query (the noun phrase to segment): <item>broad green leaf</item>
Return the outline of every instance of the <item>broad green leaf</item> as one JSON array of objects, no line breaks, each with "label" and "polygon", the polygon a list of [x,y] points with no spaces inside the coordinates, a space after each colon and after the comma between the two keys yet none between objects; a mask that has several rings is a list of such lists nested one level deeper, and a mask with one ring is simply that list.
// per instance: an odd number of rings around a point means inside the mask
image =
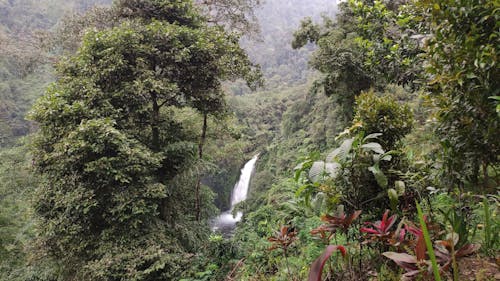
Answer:
[{"label": "broad green leaf", "polygon": [[342,166],[338,163],[326,163],[323,161],[318,161],[314,162],[310,170],[309,171],[309,178],[314,182],[320,181],[324,174],[330,177],[334,177],[337,175],[338,171],[341,167]]},{"label": "broad green leaf", "polygon": [[352,138],[344,140],[340,147],[336,149],[329,154],[326,159],[327,162],[334,162],[338,161],[342,162],[346,160],[349,153],[351,151],[354,140],[354,138]]},{"label": "broad green leaf", "polygon": [[372,172],[379,186],[383,188],[387,188],[388,184],[388,180],[384,173],[381,171],[378,165],[375,165],[368,168],[368,170]]},{"label": "broad green leaf", "polygon": [[396,181],[395,184],[395,190],[396,190],[398,195],[400,196],[404,194],[405,192],[405,183],[402,181]]},{"label": "broad green leaf", "polygon": [[389,198],[391,202],[394,201],[398,202],[398,197],[399,197],[397,192],[396,190],[391,188],[392,189],[388,189],[387,193]]},{"label": "broad green leaf", "polygon": [[364,145],[360,146],[366,150],[370,150],[374,152],[379,154],[383,154],[384,152],[383,148],[382,147],[379,143],[371,142],[372,143],[362,144]]},{"label": "broad green leaf", "polygon": [[373,133],[371,134],[370,134],[363,139],[363,142],[367,142],[365,141],[372,139],[376,139],[384,134],[380,133]]},{"label": "broad green leaf", "polygon": [[325,162],[321,161],[317,161],[315,162],[314,162],[309,171],[309,179],[310,177],[311,181],[316,182],[320,180],[323,173],[324,173],[325,169]]}]

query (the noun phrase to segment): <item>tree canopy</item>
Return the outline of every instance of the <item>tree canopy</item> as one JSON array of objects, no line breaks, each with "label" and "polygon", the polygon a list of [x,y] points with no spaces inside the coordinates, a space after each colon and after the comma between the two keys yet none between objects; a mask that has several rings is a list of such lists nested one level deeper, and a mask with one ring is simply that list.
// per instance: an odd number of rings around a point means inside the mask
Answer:
[{"label": "tree canopy", "polygon": [[420,19],[412,13],[405,3],[380,1],[349,0],[340,4],[340,12],[335,19],[325,18],[322,25],[314,23],[310,18],[306,18],[296,32],[292,47],[301,48],[309,42],[315,43],[318,47],[310,62],[311,66],[321,72],[323,76],[317,80],[313,89],[317,91],[322,90],[327,96],[333,96],[344,108],[346,121],[352,120],[355,97],[362,92],[372,87],[382,89],[389,83],[401,85],[410,85],[414,83],[417,76],[421,69],[419,65],[413,64],[418,61],[417,54],[421,52],[418,47],[418,42],[410,37],[417,34],[420,30],[417,23]]},{"label": "tree canopy", "polygon": [[[57,259],[67,277],[76,276],[82,280],[160,280],[171,279],[182,266],[182,261],[173,260],[190,245],[180,245],[181,234],[174,231],[176,225],[186,223],[176,216],[174,209],[189,205],[193,202],[173,203],[178,199],[173,194],[183,194],[187,201],[191,197],[189,188],[175,185],[174,178],[192,165],[195,158],[196,136],[191,135],[175,117],[175,108],[189,107],[204,113],[222,113],[226,107],[220,81],[245,77],[251,86],[259,76],[234,37],[217,26],[208,26],[196,12],[189,1],[124,1],[116,3],[128,20],[113,28],[97,32],[88,32],[78,53],[58,66],[58,81],[53,84],[34,108],[32,117],[41,127],[35,143],[34,157],[37,170],[45,175],[48,180],[39,188],[35,209],[41,221],[42,234],[39,241],[50,256]],[[188,214],[193,212],[185,208],[180,213]],[[138,258],[136,251],[141,251],[142,258]]]},{"label": "tree canopy", "polygon": [[498,65],[500,38],[500,4],[496,1],[465,1],[452,1],[431,1],[423,5],[429,12],[432,36],[429,40],[426,57],[428,63],[429,85],[439,109],[438,116],[440,123],[438,130],[441,137],[448,177],[451,185],[467,182],[478,183],[479,173],[483,174],[484,181],[483,186],[489,186],[488,169],[499,163],[500,141],[498,134],[500,130],[500,122],[492,96],[498,96],[500,92],[500,71]]}]

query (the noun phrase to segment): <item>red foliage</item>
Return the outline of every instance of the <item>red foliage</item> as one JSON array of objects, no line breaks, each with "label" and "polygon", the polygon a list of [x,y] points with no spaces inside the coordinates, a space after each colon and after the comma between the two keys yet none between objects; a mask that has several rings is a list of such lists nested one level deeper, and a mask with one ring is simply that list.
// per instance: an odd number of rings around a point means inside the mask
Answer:
[{"label": "red foliage", "polygon": [[280,230],[280,231],[275,232],[274,236],[268,238],[269,243],[270,242],[274,244],[268,249],[270,250],[274,250],[279,248],[284,250],[285,252],[291,244],[296,240],[297,240],[297,233],[295,229],[294,228],[290,228],[287,226],[282,226]]},{"label": "red foliage", "polygon": [[[426,255],[427,251],[423,233],[421,227],[417,227],[408,221],[405,225],[405,230],[412,234],[417,238],[414,240],[404,240],[405,244],[414,245],[414,256],[407,253],[386,252],[382,255],[394,261],[399,266],[407,271],[403,276],[406,278],[415,279],[418,275],[431,276],[431,263]],[[473,244],[467,244],[457,250],[454,247],[458,240],[457,234],[451,234],[449,239],[445,240],[440,240],[435,242],[434,252],[436,256],[440,271],[444,272],[449,270],[454,258],[457,259],[471,254],[477,251],[480,246]]]},{"label": "red foliage", "polygon": [[381,220],[374,223],[370,222],[366,222],[365,224],[371,226],[371,228],[367,227],[361,227],[360,231],[368,234],[372,240],[385,240],[394,235],[390,230],[396,221],[397,217],[396,215],[389,217],[389,209],[384,214]]},{"label": "red foliage", "polygon": [[314,229],[309,233],[314,236],[318,236],[326,243],[328,243],[339,228],[343,230],[346,234],[353,221],[358,218],[362,211],[358,210],[348,216],[343,212],[336,216],[324,215],[321,218],[322,221],[327,222],[326,223]]},{"label": "red foliage", "polygon": [[344,258],[347,254],[347,253],[346,249],[342,246],[340,246],[328,245],[322,255],[315,260],[311,266],[311,268],[309,274],[308,281],[321,281],[322,273],[325,264],[328,259],[332,254],[335,251],[339,250]]},{"label": "red foliage", "polygon": [[345,231],[347,231],[350,226],[351,226],[352,222],[358,218],[362,211],[361,210],[357,210],[349,216],[348,216],[343,212],[341,213],[337,216],[323,215],[320,220],[327,222],[328,227],[332,229],[340,228],[344,230]]}]

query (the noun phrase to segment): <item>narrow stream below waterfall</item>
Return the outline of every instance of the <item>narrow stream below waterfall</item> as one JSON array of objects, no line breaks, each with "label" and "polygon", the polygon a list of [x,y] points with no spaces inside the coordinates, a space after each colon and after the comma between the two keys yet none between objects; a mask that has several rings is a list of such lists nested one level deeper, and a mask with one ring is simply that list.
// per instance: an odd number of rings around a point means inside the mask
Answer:
[{"label": "narrow stream below waterfall", "polygon": [[234,217],[232,214],[235,205],[245,200],[246,200],[250,183],[251,178],[259,155],[255,155],[252,159],[247,162],[241,170],[239,181],[235,185],[231,194],[231,209],[222,213],[216,218],[214,220],[212,224],[212,230],[220,232],[226,236],[230,236],[235,227],[236,223],[240,221],[243,215],[243,212],[237,212]]}]

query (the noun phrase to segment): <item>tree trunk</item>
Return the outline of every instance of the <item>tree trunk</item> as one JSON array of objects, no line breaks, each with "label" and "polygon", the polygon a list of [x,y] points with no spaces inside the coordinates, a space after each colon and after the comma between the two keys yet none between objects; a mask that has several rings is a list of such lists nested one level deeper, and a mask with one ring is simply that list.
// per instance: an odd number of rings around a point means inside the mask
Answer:
[{"label": "tree trunk", "polygon": [[489,183],[488,167],[488,163],[484,162],[482,163],[483,181],[483,191],[488,192],[485,190],[487,190]]},{"label": "tree trunk", "polygon": [[[150,123],[152,133],[151,138],[151,147],[152,151],[156,153],[160,151],[161,147],[160,138],[160,109],[161,107],[158,102],[158,98],[156,93],[152,92],[151,95],[152,108],[151,119]],[[160,213],[160,217],[168,223],[171,216],[168,209],[168,202],[167,198],[165,198],[160,200],[159,209]],[[164,184],[165,176],[164,172],[159,168],[156,172],[157,181],[162,184]]]},{"label": "tree trunk", "polygon": [[[201,220],[201,200],[200,196],[201,182],[201,174],[199,174],[198,177],[195,193],[195,200],[196,220],[199,221]],[[202,159],[203,155],[203,147],[205,143],[206,139],[207,123],[207,113],[203,113],[203,122],[202,131],[198,147],[198,155],[200,160]]]},{"label": "tree trunk", "polygon": [[207,123],[207,113],[204,113],[203,116],[203,123],[202,132],[198,147],[198,155],[200,159],[202,158],[203,154],[203,147],[205,143],[206,139]]},{"label": "tree trunk", "polygon": [[153,110],[151,118],[152,140],[152,149],[155,153],[160,151],[160,134],[159,130],[160,116],[160,106],[159,106],[156,93],[151,93],[152,102]]}]

